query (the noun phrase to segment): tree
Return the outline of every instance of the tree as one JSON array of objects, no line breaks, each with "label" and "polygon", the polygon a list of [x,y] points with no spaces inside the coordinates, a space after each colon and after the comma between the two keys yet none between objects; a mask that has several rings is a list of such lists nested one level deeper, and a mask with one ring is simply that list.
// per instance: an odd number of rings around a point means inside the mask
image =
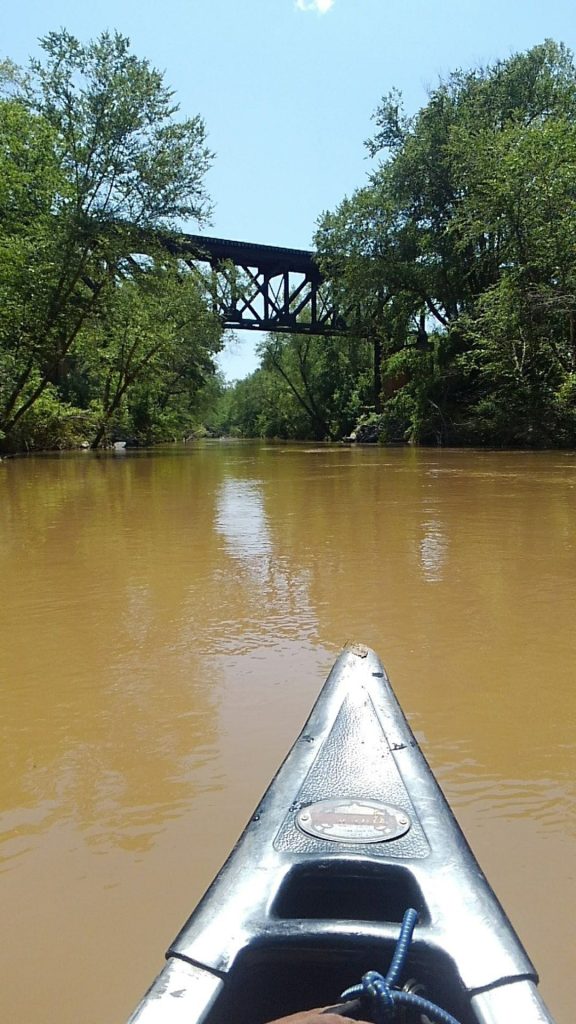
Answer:
[{"label": "tree", "polygon": [[[176,104],[160,73],[130,53],[128,40],[120,35],[104,33],[97,40],[84,45],[66,31],[51,33],[41,41],[45,58],[32,61],[27,75],[4,74],[12,95],[2,101],[5,118],[20,119],[34,161],[51,169],[42,182],[40,208],[31,215],[24,204],[14,214],[12,230],[1,229],[3,244],[16,254],[9,264],[16,266],[18,251],[33,250],[33,261],[23,269],[20,290],[12,291],[15,274],[3,283],[15,306],[22,306],[21,295],[27,295],[27,315],[8,314],[4,319],[3,346],[7,371],[0,410],[0,430],[8,436],[49,386],[58,385],[64,363],[74,352],[79,338],[110,290],[117,287],[120,270],[135,252],[155,253],[151,230],[172,228],[181,217],[204,223],[210,210],[203,180],[212,156],[206,145],[206,129],[200,116],[178,121]],[[23,195],[26,170],[19,159],[12,132],[3,160],[10,164],[14,204]]]},{"label": "tree", "polygon": [[365,408],[370,391],[370,359],[367,343],[352,337],[323,337],[305,334],[269,334],[260,347],[261,367],[256,381],[265,405],[258,423],[259,433],[268,436],[326,439],[340,437],[348,434]]},{"label": "tree", "polygon": [[570,51],[550,41],[487,68],[455,72],[430,93],[428,103],[412,118],[403,112],[399,93],[388,94],[375,112],[376,131],[367,148],[380,161],[367,185],[322,218],[316,239],[320,262],[340,293],[340,301],[348,307],[364,308],[382,345],[384,361],[383,387],[386,404],[414,410],[405,426],[409,436],[450,440],[480,440],[473,422],[484,423],[489,393],[502,370],[509,384],[501,390],[502,403],[522,365],[522,388],[529,378],[531,417],[520,417],[514,439],[534,444],[543,404],[549,409],[564,407],[572,390],[564,379],[574,373],[574,189],[576,102],[576,71]]},{"label": "tree", "polygon": [[[216,317],[208,313],[194,277],[168,263],[163,266],[156,262],[146,270],[138,269],[137,276],[122,279],[101,304],[98,316],[81,339],[79,356],[81,376],[87,381],[96,427],[90,446],[97,448],[107,437],[111,424],[121,422],[120,414],[124,409],[128,430],[136,418],[136,431],[142,440],[153,440],[155,426],[176,412],[173,399],[180,398],[180,417],[173,415],[172,424],[184,432],[194,402],[206,374],[215,372],[210,356],[220,349],[221,329]],[[134,394],[131,410],[128,400]]]},{"label": "tree", "polygon": [[[37,298],[47,287],[51,277],[55,245],[53,227],[55,206],[67,192],[68,182],[60,166],[55,149],[57,137],[49,124],[42,118],[28,110],[16,99],[0,100],[0,407],[4,412],[4,426],[16,405],[23,388],[34,386],[39,367],[39,356],[45,319]],[[2,419],[0,415],[0,440],[2,436]]]},{"label": "tree", "polygon": [[[511,127],[492,138],[484,138],[476,148],[475,167],[483,186],[468,198],[462,218],[461,235],[477,236],[481,224],[486,233],[499,236],[502,266],[497,282],[480,297],[475,314],[462,322],[463,334],[471,343],[468,361],[474,368],[478,385],[475,409],[482,438],[493,443],[495,436],[516,444],[528,439],[532,444],[574,443],[574,391],[570,382],[576,380],[576,124],[550,117],[545,123]],[[570,393],[572,404],[565,402]]]}]

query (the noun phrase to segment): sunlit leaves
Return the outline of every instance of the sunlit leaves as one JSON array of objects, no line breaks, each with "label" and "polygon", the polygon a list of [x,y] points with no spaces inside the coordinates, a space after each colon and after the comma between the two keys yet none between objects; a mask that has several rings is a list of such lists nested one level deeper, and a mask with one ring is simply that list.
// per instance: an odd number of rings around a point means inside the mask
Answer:
[{"label": "sunlit leaves", "polygon": [[[44,54],[24,71],[5,61],[0,70],[0,179],[0,430],[10,438],[22,418],[30,415],[46,389],[65,394],[71,365],[77,368],[80,350],[85,354],[89,337],[95,342],[98,319],[113,306],[129,265],[138,269],[134,256],[143,251],[153,260],[167,258],[152,240],[155,229],[179,225],[184,217],[204,224],[211,208],[203,180],[213,157],[206,144],[206,130],[202,117],[180,118],[174,96],[157,70],[131,53],[129,41],[117,33],[106,33],[85,45],[64,29],[47,35],[40,43]],[[146,273],[132,273],[130,286],[145,305],[151,301]],[[154,313],[155,330],[162,334],[162,317]]]},{"label": "sunlit leaves", "polygon": [[[415,347],[416,326],[439,329],[436,361],[417,359],[409,372],[395,376],[393,357],[384,364],[385,401],[410,412],[412,435],[422,436],[418,423],[438,421],[429,433],[446,439],[539,444],[573,436],[573,416],[565,430],[558,422],[559,409],[566,409],[564,377],[574,373],[576,363],[576,68],[568,48],[549,41],[488,67],[454,72],[431,92],[427,103],[413,118],[405,115],[399,93],[385,95],[375,114],[376,133],[367,147],[380,160],[365,186],[321,219],[316,241],[322,266],[340,294],[340,301],[366,310],[365,327],[384,340],[384,355]],[[515,387],[519,401],[510,400]]]}]

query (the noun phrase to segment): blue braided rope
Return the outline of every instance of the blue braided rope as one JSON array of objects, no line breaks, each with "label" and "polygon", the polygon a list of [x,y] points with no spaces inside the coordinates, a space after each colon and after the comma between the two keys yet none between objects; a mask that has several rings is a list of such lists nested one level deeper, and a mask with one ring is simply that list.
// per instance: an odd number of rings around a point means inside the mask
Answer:
[{"label": "blue braided rope", "polygon": [[415,926],[418,920],[418,912],[411,908],[405,912],[400,932],[389,969],[385,977],[375,971],[366,972],[360,984],[348,988],[341,996],[342,1000],[360,998],[367,1002],[376,1024],[385,1024],[393,1019],[397,1005],[411,1007],[427,1014],[433,1024],[460,1024],[451,1014],[424,998],[412,993],[404,991],[395,987],[404,968]]},{"label": "blue braided rope", "polygon": [[391,987],[397,984],[398,979],[404,967],[416,924],[419,916],[415,909],[410,908],[405,911],[400,932],[390,966],[386,975],[386,983]]}]

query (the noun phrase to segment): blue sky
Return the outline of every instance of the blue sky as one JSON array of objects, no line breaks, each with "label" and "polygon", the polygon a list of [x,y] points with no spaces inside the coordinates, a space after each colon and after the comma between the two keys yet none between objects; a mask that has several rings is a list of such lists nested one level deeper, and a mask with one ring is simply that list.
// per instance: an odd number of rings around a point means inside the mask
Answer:
[{"label": "blue sky", "polygon": [[[206,181],[215,206],[210,234],[242,240],[306,248],[310,247],[317,217],[363,183],[370,166],[363,143],[372,131],[371,116],[381,96],[395,86],[402,90],[409,113],[426,103],[427,90],[455,68],[489,63],[550,37],[576,49],[575,0],[256,0],[102,0],[90,5],[77,0],[5,0],[0,11],[0,56],[22,63],[37,50],[37,37],[63,26],[85,41],[105,29],[116,29],[130,37],[134,52],[162,69],[186,116],[199,113],[205,118],[216,159]],[[228,378],[239,378],[255,368],[255,335],[243,333],[221,358]]]}]

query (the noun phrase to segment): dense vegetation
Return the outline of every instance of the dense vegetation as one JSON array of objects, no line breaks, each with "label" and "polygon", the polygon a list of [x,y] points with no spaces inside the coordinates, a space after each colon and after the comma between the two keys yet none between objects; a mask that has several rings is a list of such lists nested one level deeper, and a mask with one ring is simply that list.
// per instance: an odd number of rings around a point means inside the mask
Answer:
[{"label": "dense vegetation", "polygon": [[260,367],[250,376],[224,391],[210,420],[211,427],[220,432],[248,437],[262,437],[294,439],[337,439],[347,435],[365,412],[371,400],[373,385],[370,347],[367,342],[350,337],[330,338],[300,335],[269,335],[259,347]]},{"label": "dense vegetation", "polygon": [[412,117],[405,113],[399,93],[386,95],[376,110],[374,137],[366,144],[375,164],[366,184],[320,219],[315,241],[318,259],[352,330],[348,336],[273,335],[261,344],[258,371],[226,389],[212,362],[223,341],[202,277],[185,267],[155,243],[155,231],[175,229],[191,219],[201,227],[210,213],[203,179],[212,159],[202,118],[182,119],[161,74],[131,54],[126,38],[106,34],[84,46],[63,30],[42,40],[43,56],[24,71],[7,62],[0,66],[0,451],[88,443],[95,447],[121,435],[149,442],[186,436],[202,421],[214,430],[248,436],[340,439],[364,420],[385,440],[425,443],[550,446],[576,444],[576,70],[571,52],[551,41],[486,68],[455,72],[430,93],[427,104]]},{"label": "dense vegetation", "polygon": [[374,397],[369,384],[372,360],[365,341],[352,356],[352,342],[275,338],[263,345],[261,369],[237,386],[228,400],[241,431],[286,436],[342,436],[370,402],[381,438],[426,443],[510,445],[576,445],[576,71],[571,54],[564,47],[549,42],[487,68],[455,73],[431,92],[427,105],[412,118],[404,114],[400,95],[394,92],[383,99],[375,114],[376,132],[366,146],[378,162],[366,185],[321,218],[316,238],[319,259],[344,308],[357,310],[352,324],[358,337],[368,339],[376,354],[376,385]]},{"label": "dense vegetation", "polygon": [[4,449],[67,446],[84,440],[96,447],[118,432],[148,440],[183,435],[197,418],[204,391],[214,387],[213,354],[221,347],[221,327],[208,310],[201,281],[154,245],[154,229],[169,229],[187,217],[204,224],[210,209],[203,180],[211,159],[202,118],[176,120],[177,108],[159,73],[130,53],[127,39],[106,34],[85,46],[63,30],[42,40],[43,58],[24,71],[8,63],[0,66],[0,444]]}]

